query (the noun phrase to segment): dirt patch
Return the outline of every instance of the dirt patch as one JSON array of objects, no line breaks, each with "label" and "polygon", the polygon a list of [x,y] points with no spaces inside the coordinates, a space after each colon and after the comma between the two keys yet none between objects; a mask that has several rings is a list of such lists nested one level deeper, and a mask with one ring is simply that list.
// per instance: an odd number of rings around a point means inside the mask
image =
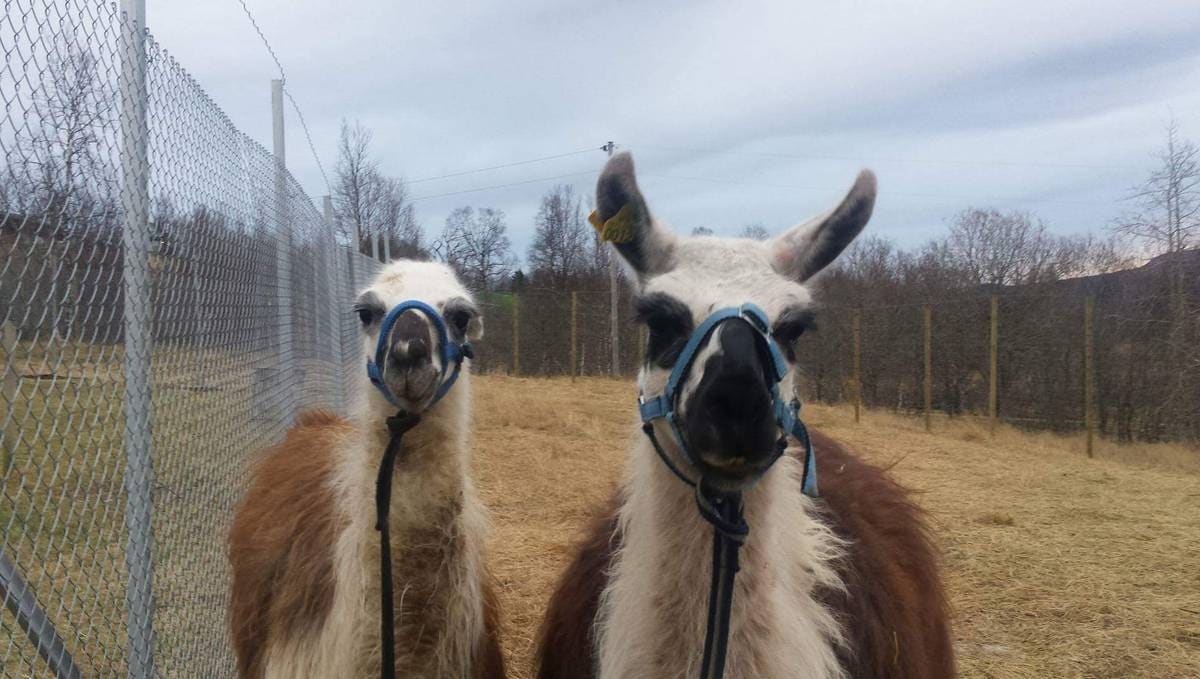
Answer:
[{"label": "dirt patch", "polygon": [[[806,407],[807,421],[878,464],[894,464],[893,475],[920,495],[942,544],[955,619],[955,635],[963,677],[1200,677],[1200,474],[1200,453],[1182,447],[1102,445],[1094,461],[1083,456],[1081,438],[1023,433],[1003,426],[994,439],[979,424],[939,421],[934,435],[923,432],[920,421],[869,411],[857,426],[846,409]],[[607,497],[623,470],[627,444],[636,432],[633,383],[601,379],[523,379],[488,376],[474,378],[477,394],[476,464],[478,481],[494,519],[489,561],[500,582],[505,630],[503,641],[513,678],[530,677],[532,646],[547,598],[591,509]]]}]

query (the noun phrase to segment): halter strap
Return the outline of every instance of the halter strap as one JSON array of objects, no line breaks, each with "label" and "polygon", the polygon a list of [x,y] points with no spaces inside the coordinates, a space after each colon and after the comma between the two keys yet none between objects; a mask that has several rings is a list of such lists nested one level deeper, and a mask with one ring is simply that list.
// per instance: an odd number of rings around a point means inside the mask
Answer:
[{"label": "halter strap", "polygon": [[[693,466],[700,467],[700,463],[689,447],[678,416],[679,398],[682,384],[689,373],[701,348],[720,324],[740,319],[751,326],[770,359],[772,411],[777,424],[785,436],[792,436],[805,447],[804,473],[802,491],[807,495],[815,497],[818,493],[815,455],[805,427],[799,417],[800,403],[797,398],[786,402],[780,395],[778,386],[789,370],[788,364],[771,333],[768,317],[759,306],[748,303],[738,307],[726,307],[712,312],[692,333],[671,370],[666,387],[660,395],[649,399],[639,396],[639,414],[643,424],[643,429],[652,440],[658,453],[678,477],[687,480],[680,470],[669,461],[653,433],[653,422],[660,418],[667,422],[682,454]],[[782,448],[765,468],[770,467],[783,452]]]},{"label": "halter strap", "polygon": [[441,370],[439,377],[439,385],[428,406],[432,406],[442,399],[457,380],[464,358],[473,358],[473,350],[469,342],[457,343],[451,340],[444,320],[440,313],[431,306],[419,300],[408,300],[395,305],[384,318],[378,336],[374,360],[367,359],[367,373],[371,382],[390,404],[397,407],[401,405],[386,384],[383,377],[384,365],[391,331],[399,316],[409,310],[416,310],[424,314],[432,323],[436,331]]}]

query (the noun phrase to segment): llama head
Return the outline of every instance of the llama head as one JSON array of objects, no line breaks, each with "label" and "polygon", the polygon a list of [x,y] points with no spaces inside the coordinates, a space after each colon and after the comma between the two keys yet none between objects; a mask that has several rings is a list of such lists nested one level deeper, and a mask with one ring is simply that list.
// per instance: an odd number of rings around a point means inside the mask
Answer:
[{"label": "llama head", "polygon": [[[797,359],[792,345],[812,322],[812,303],[804,283],[833,261],[866,225],[872,211],[876,190],[874,174],[864,170],[838,206],[766,242],[743,239],[677,236],[655,220],[638,188],[631,156],[622,153],[611,158],[598,181],[596,222],[637,277],[637,316],[648,328],[646,359],[638,380],[644,396],[662,394],[670,372],[693,330],[715,310],[752,303],[766,312],[775,339],[793,366]],[[688,446],[711,479],[736,488],[758,475],[773,460],[779,435],[770,395],[770,360],[750,324],[738,322],[721,323],[696,353],[691,369],[677,389],[676,411]],[[659,429],[659,439],[684,464],[674,438]],[[793,375],[791,370],[778,387],[785,396],[793,391]]]},{"label": "llama head", "polygon": [[[353,307],[361,323],[364,359],[374,360],[384,317],[393,307],[405,301],[418,300],[437,310],[444,319],[448,336],[454,342],[479,339],[482,335],[482,318],[470,294],[445,264],[407,260],[396,260],[383,268],[369,287],[360,293]],[[437,331],[428,317],[420,311],[410,309],[401,313],[392,326],[381,368],[383,380],[402,408],[410,412],[420,412],[428,406],[441,381],[443,366]],[[396,409],[376,389],[370,389],[369,398],[374,410],[390,413]],[[469,370],[464,365],[463,378]]]}]

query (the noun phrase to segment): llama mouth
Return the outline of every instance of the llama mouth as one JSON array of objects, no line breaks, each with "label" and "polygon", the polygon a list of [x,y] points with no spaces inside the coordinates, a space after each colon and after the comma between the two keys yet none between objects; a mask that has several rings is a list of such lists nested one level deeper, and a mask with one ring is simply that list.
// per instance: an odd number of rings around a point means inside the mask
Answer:
[{"label": "llama mouth", "polygon": [[[740,490],[758,478],[771,466],[742,456],[717,456],[701,453],[699,458],[705,477],[713,481],[719,489],[729,491]],[[753,456],[757,458],[762,456]]]},{"label": "llama mouth", "polygon": [[430,370],[406,370],[402,372],[389,371],[385,378],[388,388],[404,408],[410,412],[418,412],[424,409],[433,397],[437,386],[436,371]]}]

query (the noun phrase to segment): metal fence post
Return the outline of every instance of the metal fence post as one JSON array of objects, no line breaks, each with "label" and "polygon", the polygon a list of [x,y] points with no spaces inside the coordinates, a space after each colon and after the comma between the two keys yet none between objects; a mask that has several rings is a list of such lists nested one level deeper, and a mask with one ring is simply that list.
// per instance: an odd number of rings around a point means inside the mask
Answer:
[{"label": "metal fence post", "polygon": [[153,538],[151,521],[153,489],[151,367],[152,337],[150,259],[147,104],[144,0],[122,0],[122,52],[120,76],[122,189],[121,193],[124,305],[124,411],[125,421],[124,444],[126,463],[124,482],[126,497],[125,525],[128,536],[126,551],[127,584],[126,595],[128,646],[128,676],[137,679],[156,677],[154,662]]},{"label": "metal fence post", "polygon": [[276,261],[276,294],[278,310],[278,349],[276,371],[272,379],[273,387],[269,392],[271,397],[283,400],[283,412],[277,413],[278,419],[289,422],[296,411],[296,395],[299,391],[294,385],[285,385],[285,375],[296,368],[293,358],[293,338],[291,288],[291,227],[288,211],[283,92],[283,80],[273,79],[271,83],[273,122],[273,149],[276,162],[275,204],[277,256]]},{"label": "metal fence post", "polygon": [[323,217],[325,225],[328,248],[326,260],[329,267],[328,285],[330,291],[328,297],[331,328],[330,337],[330,359],[334,364],[334,371],[338,384],[338,405],[340,412],[345,413],[347,408],[347,387],[342,371],[344,359],[341,335],[341,304],[343,300],[340,295],[342,289],[341,280],[341,268],[338,264],[336,233],[333,215],[332,197],[326,194],[323,198]]}]

